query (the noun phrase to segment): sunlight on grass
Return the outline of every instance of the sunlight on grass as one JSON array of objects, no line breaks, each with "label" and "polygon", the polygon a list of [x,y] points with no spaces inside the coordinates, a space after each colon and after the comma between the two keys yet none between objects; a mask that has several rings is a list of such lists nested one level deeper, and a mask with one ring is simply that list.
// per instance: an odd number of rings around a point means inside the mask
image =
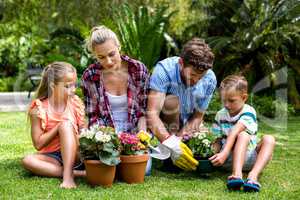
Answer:
[{"label": "sunlight on grass", "polygon": [[280,132],[263,124],[260,131],[266,133],[271,133],[276,137],[278,145],[277,145],[273,159],[262,175],[260,181],[262,185],[262,191],[258,194],[248,194],[241,192],[229,192],[226,188],[226,177],[230,174],[227,172],[214,172],[208,177],[203,177],[190,173],[166,173],[154,168],[151,177],[146,177],[144,184],[129,185],[121,182],[114,183],[113,187],[108,189],[104,189],[100,187],[93,188],[88,185],[84,179],[77,179],[78,188],[73,190],[62,190],[58,188],[60,180],[53,178],[44,178],[33,176],[24,170],[20,164],[20,159],[26,154],[36,152],[32,146],[29,129],[26,120],[26,113],[0,113],[0,179],[0,193],[1,199],[56,199],[60,198],[75,199],[160,199],[168,200],[180,199],[237,199],[241,200],[245,199],[296,199],[299,194],[300,188],[299,184],[300,180],[300,173],[299,169],[300,165],[299,159],[300,148],[299,150],[300,135],[299,124],[300,118],[290,118],[287,132]]}]

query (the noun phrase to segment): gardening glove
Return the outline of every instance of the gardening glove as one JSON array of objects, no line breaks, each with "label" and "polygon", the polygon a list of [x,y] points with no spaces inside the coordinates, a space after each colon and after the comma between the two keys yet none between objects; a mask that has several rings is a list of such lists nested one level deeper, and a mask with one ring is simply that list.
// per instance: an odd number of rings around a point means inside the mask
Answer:
[{"label": "gardening glove", "polygon": [[157,159],[164,160],[170,157],[171,156],[171,152],[169,148],[165,146],[160,143],[159,143],[157,147],[155,147],[155,148],[150,145],[151,152],[150,156]]},{"label": "gardening glove", "polygon": [[163,140],[162,144],[157,147],[160,148],[160,151],[166,151],[166,149],[167,147],[170,153],[170,156],[174,164],[180,168],[186,171],[196,170],[196,169],[198,165],[198,161],[193,158],[193,154],[191,150],[182,142],[180,138],[174,135],[172,135],[164,141]]}]

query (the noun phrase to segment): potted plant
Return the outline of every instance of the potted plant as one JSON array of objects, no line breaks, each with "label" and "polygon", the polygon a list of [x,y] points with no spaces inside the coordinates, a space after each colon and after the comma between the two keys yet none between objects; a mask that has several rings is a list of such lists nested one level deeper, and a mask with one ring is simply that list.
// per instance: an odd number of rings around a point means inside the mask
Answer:
[{"label": "potted plant", "polygon": [[192,134],[183,136],[183,141],[192,151],[195,159],[199,161],[199,166],[198,164],[197,171],[200,173],[208,173],[213,171],[213,167],[212,163],[207,159],[215,154],[215,152],[213,146],[213,144],[216,140],[217,138],[207,130],[205,129],[200,130],[202,131],[193,132]]},{"label": "potted plant", "polygon": [[80,135],[79,142],[80,152],[81,156],[84,160],[87,176],[87,181],[92,185],[101,185],[105,187],[111,187],[115,176],[116,169],[116,165],[120,163],[119,152],[119,141],[118,136],[113,128],[109,127],[100,126],[94,125],[89,128],[82,131]]},{"label": "potted plant", "polygon": [[141,131],[138,134],[122,133],[119,134],[119,138],[121,146],[121,157],[120,155],[121,162],[118,166],[118,172],[119,178],[129,184],[134,183],[140,183],[144,182],[145,171],[148,159],[149,159],[148,150],[149,145],[151,137],[147,132]]}]

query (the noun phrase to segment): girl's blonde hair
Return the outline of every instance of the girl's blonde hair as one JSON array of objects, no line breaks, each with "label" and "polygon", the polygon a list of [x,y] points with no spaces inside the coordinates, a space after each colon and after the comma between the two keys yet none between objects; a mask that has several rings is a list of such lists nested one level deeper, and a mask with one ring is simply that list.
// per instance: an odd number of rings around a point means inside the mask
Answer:
[{"label": "girl's blonde hair", "polygon": [[106,41],[110,39],[114,41],[117,47],[120,49],[120,43],[118,38],[116,34],[110,29],[103,25],[99,26],[93,27],[88,38],[86,40],[86,46],[89,51],[93,53],[96,45],[102,44]]},{"label": "girl's blonde hair", "polygon": [[51,87],[50,86],[54,84],[55,85],[59,84],[58,83],[58,82],[62,82],[64,78],[67,73],[76,73],[76,69],[70,64],[65,62],[53,62],[45,67],[43,70],[42,75],[42,79],[36,91],[35,96],[36,99],[44,99],[50,97],[52,93]]},{"label": "girl's blonde hair", "polygon": [[243,93],[247,93],[248,91],[248,83],[245,77],[240,75],[230,75],[226,77],[225,78],[220,84],[220,91],[221,91],[232,89],[236,89],[234,90]]}]

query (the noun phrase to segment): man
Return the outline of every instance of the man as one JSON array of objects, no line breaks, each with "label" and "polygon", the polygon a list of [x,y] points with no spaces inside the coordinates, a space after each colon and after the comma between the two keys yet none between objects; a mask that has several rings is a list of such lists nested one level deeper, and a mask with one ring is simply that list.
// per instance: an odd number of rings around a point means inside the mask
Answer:
[{"label": "man", "polygon": [[[191,151],[180,139],[183,135],[188,134],[198,129],[202,123],[204,113],[207,108],[216,86],[216,78],[214,73],[211,69],[213,65],[214,56],[211,50],[205,42],[198,38],[194,38],[185,44],[179,57],[174,57],[168,58],[157,63],[150,80],[150,91],[148,99],[148,111],[147,118],[149,127],[161,143],[151,157],[163,159],[170,156],[175,165],[185,170],[195,170],[199,162],[194,159]],[[164,152],[167,157],[160,156]]]}]

